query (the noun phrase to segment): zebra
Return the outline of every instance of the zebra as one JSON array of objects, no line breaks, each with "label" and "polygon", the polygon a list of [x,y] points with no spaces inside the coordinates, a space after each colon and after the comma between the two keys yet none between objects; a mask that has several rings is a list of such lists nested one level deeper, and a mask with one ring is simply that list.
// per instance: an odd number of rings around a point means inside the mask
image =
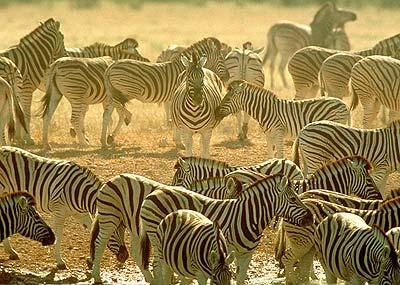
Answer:
[{"label": "zebra", "polygon": [[397,252],[400,248],[400,227],[393,227],[395,228],[391,228],[388,232],[387,230],[386,235],[387,235],[389,240],[393,243],[393,245]]},{"label": "zebra", "polygon": [[[228,176],[222,177],[211,177],[204,179],[193,181],[187,189],[194,192],[198,193],[211,198],[218,199],[223,199],[236,198],[243,190],[243,185],[244,181],[239,179],[235,177],[236,171],[230,173],[234,175],[229,177]],[[251,174],[259,175],[259,178],[253,181],[263,178],[265,175],[257,172],[241,171],[242,173],[245,172]]]},{"label": "zebra", "polygon": [[400,76],[400,60],[391,57],[374,55],[366,57],[357,62],[352,69],[349,82],[349,88],[352,100],[350,109],[354,110],[360,101],[364,111],[363,118],[363,128],[370,128],[374,127],[377,115],[381,105],[390,110],[389,119],[390,122],[400,119],[400,105],[398,97],[400,90],[400,86],[397,81]]},{"label": "zebra", "polygon": [[356,215],[349,213],[336,213],[327,217],[318,225],[314,234],[314,242],[318,255],[320,261],[325,271],[327,284],[336,284],[338,278],[354,284],[363,284],[367,282],[370,284],[400,284],[400,266],[396,250],[392,243],[384,231],[377,226],[369,226],[363,219]]},{"label": "zebra", "polygon": [[[285,250],[283,255],[278,257],[284,265],[287,280],[291,280],[293,275],[293,267],[297,260],[300,260],[297,279],[304,282],[308,279],[310,270],[312,267],[312,258],[315,252],[313,245],[313,234],[317,225],[327,216],[337,212],[347,212],[359,215],[365,220],[368,225],[372,225],[376,224],[386,231],[392,228],[400,225],[397,213],[400,208],[400,198],[393,199],[378,203],[372,201],[372,204],[364,204],[365,207],[372,210],[350,208],[340,205],[321,200],[309,199],[302,199],[302,201],[310,210],[313,214],[314,218],[314,224],[310,227],[301,227],[285,222],[280,225],[288,242],[290,248]],[[285,237],[282,241],[282,234],[279,234],[281,242],[285,242]]]},{"label": "zebra", "polygon": [[[105,79],[106,92],[110,94],[111,99],[123,105],[130,100],[135,99],[143,102],[154,103],[171,101],[174,93],[180,82],[178,77],[185,68],[179,59],[171,62],[154,64],[125,59],[113,63],[108,67],[104,75]],[[205,67],[215,72],[223,81],[227,79],[228,75],[221,52],[221,43],[215,38],[209,37],[195,43],[182,52],[182,56],[187,57],[194,53],[200,54],[207,57],[207,61]],[[107,142],[112,143],[114,138],[110,135],[106,140],[107,134],[107,129],[111,116],[113,105],[109,104],[104,113],[101,139],[102,147],[107,147]]]},{"label": "zebra", "polygon": [[298,166],[291,161],[286,159],[270,159],[256,165],[248,166],[231,166],[225,162],[212,159],[207,159],[196,157],[179,157],[174,167],[176,169],[171,184],[177,186],[182,186],[186,188],[190,188],[192,183],[197,180],[200,180],[212,177],[223,177],[237,170],[250,170],[268,175],[280,173],[286,175],[289,180],[297,180],[304,179],[303,173]]},{"label": "zebra", "polygon": [[11,47],[4,51],[0,52],[0,56],[6,57],[13,61],[21,73],[22,77],[22,85],[19,96],[25,116],[25,121],[28,132],[24,134],[24,138],[22,138],[22,129],[20,129],[20,135],[19,139],[23,139],[28,144],[35,144],[30,135],[30,124],[31,110],[32,94],[38,87],[44,75],[46,70],[53,61],[61,57],[66,55],[64,44],[64,37],[60,30],[60,23],[51,18],[42,23],[30,33],[22,38],[19,44]]},{"label": "zebra", "polygon": [[327,43],[327,38],[333,30],[339,27],[343,27],[346,22],[356,20],[356,14],[352,12],[336,8],[336,5],[332,2],[328,2],[323,5],[320,8],[314,16],[312,23],[308,26],[286,21],[282,21],[272,26],[267,33],[267,49],[263,59],[264,66],[270,60],[270,80],[271,78],[270,88],[274,90],[274,80],[275,60],[279,52],[281,56],[279,68],[279,72],[284,86],[287,87],[288,85],[284,74],[286,66],[290,58],[297,50],[310,45],[320,46],[324,47]]},{"label": "zebra", "polygon": [[371,175],[384,197],[384,190],[386,183],[387,176],[400,168],[400,147],[398,137],[400,133],[400,121],[394,121],[387,127],[370,130],[360,129],[329,121],[320,121],[311,123],[304,127],[299,133],[293,146],[292,159],[299,166],[299,151],[301,154],[304,175],[313,174],[315,170],[329,161],[342,158],[346,156],[357,155],[364,157],[371,163],[373,171]]},{"label": "zebra", "polygon": [[[41,100],[42,104],[41,110],[43,121],[42,142],[44,149],[51,149],[48,140],[48,130],[51,119],[62,97],[65,96],[72,106],[71,123],[72,127],[70,132],[72,136],[77,135],[79,143],[82,147],[89,146],[89,139],[85,136],[84,119],[90,104],[95,104],[102,103],[105,110],[106,104],[111,101],[107,99],[108,95],[106,92],[104,84],[104,75],[106,68],[114,62],[110,56],[90,58],[80,58],[64,57],[54,62],[50,67],[46,92]],[[119,121],[113,133],[117,133],[124,122],[129,125],[131,118],[131,113],[125,108],[120,105],[116,104],[116,109],[119,115]]]},{"label": "zebra", "polygon": [[159,257],[162,265],[163,278],[164,284],[172,284],[173,271],[177,273],[182,281],[182,283],[189,284],[192,279],[196,279],[200,285],[206,285],[209,278],[212,284],[216,284],[227,285],[232,284],[232,274],[228,264],[233,263],[234,255],[231,251],[229,255],[227,243],[218,223],[211,221],[203,215],[197,212],[189,210],[179,210],[169,214],[162,220],[157,228],[157,244],[154,248],[154,255]]},{"label": "zebra", "polygon": [[314,121],[327,120],[344,123],[348,122],[350,118],[349,110],[345,103],[339,99],[333,98],[322,98],[296,101],[290,100],[278,99],[276,94],[269,90],[261,88],[243,81],[233,81],[228,87],[227,92],[217,110],[217,119],[221,119],[231,113],[235,113],[239,110],[243,110],[259,122],[266,135],[267,141],[267,157],[283,157],[284,145],[283,141],[285,136],[297,136],[300,130],[307,124]]},{"label": "zebra", "polygon": [[35,208],[36,203],[34,197],[30,194],[26,192],[15,192],[13,193],[2,193],[0,196],[0,242],[4,241],[12,235],[18,233],[23,236],[39,242],[44,246],[52,245],[55,241],[55,234],[42,218]]},{"label": "zebra", "polygon": [[194,52],[190,61],[187,57],[182,57],[182,62],[186,68],[180,76],[180,83],[176,90],[171,103],[172,120],[175,128],[174,141],[178,149],[182,146],[181,137],[183,137],[186,156],[193,156],[192,146],[193,142],[193,134],[199,133],[201,137],[200,141],[201,147],[201,156],[207,158],[210,156],[209,149],[213,129],[218,123],[215,117],[215,111],[221,100],[221,94],[223,91],[223,83],[215,73],[203,67],[207,59],[205,56],[200,58]]},{"label": "zebra", "polygon": [[[92,220],[90,214],[95,214],[96,208],[96,197],[98,190],[102,184],[99,178],[87,168],[82,167],[71,161],[51,159],[39,156],[19,148],[15,147],[4,146],[0,148],[0,192],[16,192],[22,189],[34,196],[38,204],[37,208],[43,212],[51,213],[54,219],[54,225],[56,238],[55,253],[58,268],[63,269],[67,267],[61,256],[61,242],[64,222],[67,217],[72,216],[86,227],[90,229]],[[13,259],[18,258],[18,254],[12,249],[11,245],[4,247]]]},{"label": "zebra", "polygon": [[[259,54],[264,50],[264,48],[254,49],[252,46],[251,42],[244,43],[242,48],[236,48],[231,51],[225,58],[225,64],[227,68],[229,74],[229,78],[228,82],[236,80],[245,80],[252,83],[257,86],[264,87],[265,77],[263,67],[262,60]],[[238,137],[241,141],[247,138],[249,117],[246,113],[243,113],[243,121],[242,118],[242,112],[238,112],[236,115],[238,127]]]},{"label": "zebra", "polygon": [[[206,197],[181,187],[159,187],[144,198],[140,214],[140,219],[142,224],[141,239],[141,252],[143,256],[143,266],[148,269],[148,263],[150,243],[156,245],[156,229],[161,220],[168,214],[179,209],[187,209],[199,212],[211,220],[220,223],[222,231],[227,240],[229,249],[234,250],[237,261],[238,269],[236,276],[237,284],[242,285],[246,278],[246,274],[251,257],[259,242],[263,231],[274,216],[282,216],[295,224],[308,225],[312,222],[312,217],[293,191],[290,183],[284,175],[276,174],[257,181],[253,184],[236,199],[217,200]],[[154,259],[154,284],[161,284],[159,271],[158,260]]]}]

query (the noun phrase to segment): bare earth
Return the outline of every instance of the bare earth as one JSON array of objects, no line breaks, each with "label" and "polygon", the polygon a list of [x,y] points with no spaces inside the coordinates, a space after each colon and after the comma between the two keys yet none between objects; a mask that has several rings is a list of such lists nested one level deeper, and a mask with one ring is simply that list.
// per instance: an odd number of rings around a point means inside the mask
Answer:
[{"label": "bare earth", "polygon": [[[266,5],[241,5],[212,3],[198,6],[178,4],[146,4],[140,9],[133,9],[128,6],[105,3],[94,9],[75,9],[66,3],[39,5],[24,4],[8,6],[1,9],[0,25],[6,28],[0,29],[1,49],[17,43],[20,38],[35,28],[39,22],[51,17],[60,21],[66,47],[80,47],[99,41],[115,44],[127,37],[133,37],[138,40],[142,54],[154,61],[163,48],[171,44],[188,45],[207,36],[214,36],[234,47],[250,40],[256,47],[264,46],[267,31],[272,24],[283,19],[304,23],[310,23],[317,6],[291,8]],[[80,150],[69,135],[70,105],[64,98],[54,116],[49,136],[53,150],[45,154],[41,149],[41,120],[35,116],[31,126],[33,137],[38,145],[28,148],[32,152],[53,158],[72,160],[90,168],[105,181],[122,172],[136,173],[166,183],[170,183],[174,172],[173,166],[179,154],[172,143],[172,131],[164,124],[164,109],[157,105],[133,102],[127,107],[135,114],[129,127],[124,126],[114,149],[101,150],[99,141],[102,115],[102,106],[91,106],[86,119],[86,130],[93,146]],[[64,232],[63,255],[69,267],[66,271],[56,272],[53,247],[43,248],[38,243],[16,236],[11,239],[20,255],[20,260],[12,262],[0,248],[0,283],[23,284],[57,283],[91,283],[85,260],[88,255],[89,231],[73,221],[68,221]],[[213,158],[225,161],[233,165],[249,165],[265,160],[265,138],[256,122],[252,121],[249,132],[250,140],[244,144],[237,142],[235,120],[229,116],[216,128],[212,141],[211,154]],[[383,38],[396,34],[398,30],[398,11],[381,9],[377,14],[375,8],[351,8],[359,14],[357,22],[349,24],[346,29],[354,49],[366,48]],[[278,284],[283,280],[276,278],[277,269],[273,257],[274,230],[267,229],[260,246],[253,258],[249,272],[253,284]],[[121,268],[107,249],[102,261],[102,277],[108,283],[128,283],[143,282],[143,278],[131,257]],[[293,98],[294,88],[284,89],[278,79],[275,91],[282,98]],[[37,91],[34,95],[33,113],[37,110],[42,93]],[[388,189],[398,186],[398,175],[391,175]],[[357,108],[353,121],[355,126],[360,126],[361,111]],[[286,148],[286,155],[290,159],[290,138]],[[197,137],[194,152],[199,153]],[[269,85],[269,76],[267,71],[267,86]],[[45,216],[51,224],[50,215]]]}]

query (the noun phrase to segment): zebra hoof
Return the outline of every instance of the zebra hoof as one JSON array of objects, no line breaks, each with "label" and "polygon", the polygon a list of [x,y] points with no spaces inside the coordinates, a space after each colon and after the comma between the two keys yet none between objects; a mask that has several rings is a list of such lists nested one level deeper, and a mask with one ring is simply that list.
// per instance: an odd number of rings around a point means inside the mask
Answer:
[{"label": "zebra hoof", "polygon": [[129,253],[126,247],[127,246],[120,246],[120,248],[117,254],[117,259],[119,263],[124,264],[127,259],[128,259],[129,255]]},{"label": "zebra hoof", "polygon": [[91,258],[89,257],[86,258],[86,263],[89,270],[91,270],[93,266],[93,262]]},{"label": "zebra hoof", "polygon": [[67,268],[66,264],[64,263],[60,263],[62,264],[57,264],[57,269],[60,270],[66,270]]},{"label": "zebra hoof", "polygon": [[25,145],[30,146],[36,145],[35,144],[35,143],[33,139],[31,138],[27,138],[25,141]]},{"label": "zebra hoof", "polygon": [[107,144],[110,145],[114,143],[114,137],[111,135],[110,134],[107,138]]},{"label": "zebra hoof", "polygon": [[19,260],[20,259],[18,255],[16,254],[10,254],[9,257],[10,260]]},{"label": "zebra hoof", "polygon": [[177,145],[176,143],[176,148],[179,150],[184,150],[185,148],[185,147],[182,143],[178,143]]},{"label": "zebra hoof", "polygon": [[43,150],[46,151],[51,151],[52,149],[50,145],[51,144],[46,143],[48,144],[43,144]]},{"label": "zebra hoof", "polygon": [[72,126],[70,129],[70,136],[74,138],[76,137],[76,132],[74,128]]},{"label": "zebra hoof", "polygon": [[128,126],[130,123],[132,118],[132,114],[128,115],[125,115],[124,120],[125,125]]}]

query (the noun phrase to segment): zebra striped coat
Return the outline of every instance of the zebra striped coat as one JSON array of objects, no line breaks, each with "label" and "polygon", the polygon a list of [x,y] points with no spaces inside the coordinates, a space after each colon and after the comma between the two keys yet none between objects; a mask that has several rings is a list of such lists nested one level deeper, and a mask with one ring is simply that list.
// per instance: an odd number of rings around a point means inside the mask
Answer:
[{"label": "zebra striped coat", "polygon": [[228,265],[233,262],[234,257],[232,253],[228,255],[228,246],[219,226],[216,222],[211,222],[208,218],[197,212],[189,210],[179,210],[169,214],[162,220],[157,228],[157,244],[154,248],[154,255],[159,257],[162,265],[163,279],[165,285],[172,284],[173,274],[175,272],[179,275],[180,279],[188,283],[193,279],[197,279],[199,285],[207,285],[207,279],[211,279],[211,284],[215,284],[228,285],[232,284],[232,274]]},{"label": "zebra striped coat", "polygon": [[192,135],[199,132],[201,138],[201,156],[207,158],[210,156],[209,151],[210,142],[213,128],[217,125],[218,122],[215,117],[215,111],[221,100],[221,94],[223,91],[223,84],[216,74],[209,70],[203,67],[206,59],[205,57],[200,58],[194,53],[190,62],[186,57],[181,59],[187,69],[179,76],[181,82],[177,88],[173,97],[171,106],[173,123],[175,127],[174,141],[178,148],[182,145],[181,140],[182,135],[184,139],[186,152],[186,156],[193,156],[192,146],[193,142]]},{"label": "zebra striped coat", "polygon": [[[243,44],[243,48],[236,48],[231,51],[225,58],[225,64],[227,68],[229,74],[229,78],[228,82],[239,80],[245,80],[255,85],[260,87],[264,87],[265,79],[264,71],[261,57],[259,55],[263,50],[263,48],[254,50],[251,45],[248,41],[247,43]],[[248,127],[249,117],[247,113],[243,113],[243,122],[242,119],[242,112],[238,112],[236,115],[238,126],[238,138],[242,140],[247,138]]]},{"label": "zebra striped coat", "polygon": [[382,195],[385,196],[384,192],[387,176],[393,172],[400,168],[400,146],[399,142],[400,128],[400,121],[395,121],[385,128],[368,130],[351,127],[334,122],[324,121],[309,124],[301,130],[294,144],[292,158],[295,163],[299,166],[299,151],[301,154],[304,175],[312,174],[320,167],[329,161],[339,159],[348,156],[357,155],[365,158],[371,163],[373,170],[371,174]]},{"label": "zebra striped coat", "polygon": [[385,56],[376,56],[364,57],[354,65],[351,72],[349,84],[349,88],[352,98],[350,110],[354,110],[360,101],[364,111],[363,118],[363,128],[371,128],[375,127],[375,122],[381,105],[390,110],[390,122],[400,119],[400,60]]},{"label": "zebra striped coat", "polygon": [[[26,125],[28,130],[24,137],[25,142],[33,145],[33,141],[29,133],[31,110],[32,94],[35,89],[37,89],[44,75],[46,70],[54,60],[65,55],[64,40],[63,34],[59,31],[60,23],[52,18],[51,17],[30,33],[22,38],[19,44],[9,48],[7,50],[0,52],[0,56],[6,57],[13,61],[21,73],[22,77],[22,86],[19,95],[25,116]],[[22,137],[22,129],[20,129],[21,133],[20,134]]]},{"label": "zebra striped coat", "polygon": [[[96,197],[98,190],[102,184],[98,177],[92,173],[89,169],[82,167],[71,161],[50,159],[38,156],[21,149],[14,147],[0,147],[0,192],[15,192],[24,189],[35,197],[38,209],[53,215],[56,238],[55,256],[58,268],[66,268],[65,263],[61,256],[61,244],[63,227],[66,218],[71,216],[90,229],[92,220],[90,214],[94,214],[96,210]],[[12,248],[6,248],[10,254],[16,255]]]},{"label": "zebra striped coat", "polygon": [[55,236],[53,232],[36,210],[35,207],[36,203],[34,198],[31,194],[24,192],[17,192],[13,193],[5,193],[0,195],[0,242],[12,235],[18,233],[26,237],[36,241],[41,242],[43,246],[54,244],[55,240]]},{"label": "zebra striped coat", "polygon": [[349,121],[350,116],[348,108],[344,102],[335,98],[329,98],[329,100],[322,98],[298,101],[279,99],[273,92],[242,81],[234,81],[228,86],[228,90],[217,110],[217,118],[221,119],[231,113],[235,113],[239,110],[243,110],[259,122],[260,125],[266,134],[268,144],[267,147],[267,156],[271,157],[283,157],[283,141],[285,136],[293,137],[298,135],[299,131],[306,125],[311,122],[322,120],[329,120],[344,123]]},{"label": "zebra striped coat", "polygon": [[328,284],[336,284],[338,278],[354,284],[362,284],[366,282],[370,284],[400,284],[400,266],[396,250],[389,238],[379,227],[367,225],[363,219],[356,215],[348,213],[336,213],[324,219],[317,227],[314,236],[314,241],[320,261],[325,270],[326,280]]},{"label": "zebra striped coat", "polygon": [[[237,284],[242,285],[246,278],[246,273],[252,254],[259,242],[263,231],[273,217],[277,215],[285,217],[293,223],[307,225],[313,220],[308,211],[302,204],[293,191],[285,176],[279,175],[272,175],[253,184],[236,199],[218,200],[211,199],[183,188],[164,187],[158,189],[147,195],[142,204],[140,215],[143,227],[141,248],[144,254],[145,266],[148,266],[149,251],[149,244],[148,237],[153,245],[156,244],[156,229],[159,223],[167,214],[180,209],[188,209],[198,211],[211,220],[218,222],[227,240],[229,248],[234,251],[237,259],[238,271],[236,277]],[[162,284],[159,279],[159,272],[158,260],[154,260],[154,270],[155,284]]]},{"label": "zebra striped coat", "polygon": [[346,22],[355,20],[357,15],[352,12],[336,8],[335,4],[332,2],[327,2],[317,11],[311,24],[309,25],[303,25],[287,21],[280,22],[272,26],[267,33],[267,49],[263,61],[264,65],[270,60],[270,73],[271,81],[270,88],[274,90],[274,82],[275,60],[279,52],[281,56],[281,61],[279,67],[279,72],[283,83],[285,87],[288,87],[284,73],[288,62],[291,56],[298,50],[304,47],[311,45],[326,47],[327,39],[334,30],[336,28],[343,27]]},{"label": "zebra striped coat", "polygon": [[[105,84],[107,92],[110,94],[112,99],[123,105],[130,100],[135,99],[148,103],[153,103],[166,102],[171,100],[174,93],[179,84],[179,76],[185,69],[179,59],[171,62],[154,64],[125,59],[126,60],[120,60],[110,65],[107,69],[105,75]],[[215,72],[222,80],[226,80],[228,75],[223,60],[221,52],[221,43],[215,38],[205,38],[189,47],[182,52],[182,55],[187,57],[194,53],[204,55],[208,58],[205,67]],[[105,111],[103,118],[103,123],[101,140],[103,148],[107,146],[106,140],[107,130],[111,116],[113,106],[111,104]]]}]

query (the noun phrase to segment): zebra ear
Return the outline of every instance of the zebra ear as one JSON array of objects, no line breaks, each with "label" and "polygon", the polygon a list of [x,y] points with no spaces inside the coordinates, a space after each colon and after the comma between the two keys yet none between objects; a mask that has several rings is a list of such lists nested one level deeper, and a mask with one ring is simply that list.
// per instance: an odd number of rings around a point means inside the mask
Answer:
[{"label": "zebra ear", "polygon": [[279,184],[278,189],[281,191],[285,190],[287,188],[288,184],[289,183],[287,178],[286,176],[282,176],[282,178]]},{"label": "zebra ear", "polygon": [[204,66],[207,61],[207,57],[206,56],[202,56],[200,59],[200,61],[199,61],[201,66],[204,67]]},{"label": "zebra ear", "polygon": [[230,198],[236,198],[242,191],[242,186],[240,182],[235,178],[233,177],[229,177],[226,182],[226,186],[229,199]]},{"label": "zebra ear", "polygon": [[24,213],[27,212],[28,204],[27,199],[23,196],[21,196],[17,201],[18,205],[22,208],[21,209]]},{"label": "zebra ear", "polygon": [[186,172],[190,171],[189,170],[189,165],[185,160],[180,157],[178,159],[178,163],[181,168]]},{"label": "zebra ear", "polygon": [[181,57],[181,61],[183,65],[187,68],[189,66],[190,62],[190,61],[187,57],[182,55]]},{"label": "zebra ear", "polygon": [[55,25],[58,31],[60,28],[60,23],[61,22],[57,21],[56,20]]},{"label": "zebra ear", "polygon": [[264,47],[259,48],[252,51],[255,53],[260,54],[264,51]]}]

